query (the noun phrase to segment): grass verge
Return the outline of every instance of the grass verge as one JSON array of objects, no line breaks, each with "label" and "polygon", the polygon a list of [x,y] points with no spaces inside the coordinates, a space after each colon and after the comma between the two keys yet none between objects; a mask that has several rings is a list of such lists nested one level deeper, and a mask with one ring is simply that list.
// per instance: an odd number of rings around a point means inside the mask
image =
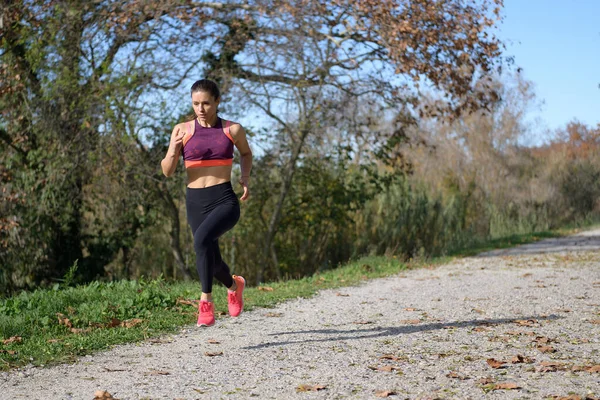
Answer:
[{"label": "grass verge", "polygon": [[[177,331],[182,327],[194,323],[196,310],[194,300],[198,298],[200,289],[198,282],[166,282],[162,280],[140,281],[97,282],[75,287],[63,287],[56,285],[51,289],[44,289],[28,292],[0,301],[0,371],[31,364],[40,366],[73,361],[80,356],[109,348],[114,345],[138,341]],[[274,282],[266,286],[250,287],[245,291],[246,310],[272,307],[285,300],[300,297],[310,297],[320,290],[355,285],[366,280],[393,275],[408,268],[416,268],[448,262],[452,257],[469,256],[483,251],[533,242],[544,238],[562,236],[573,231],[556,231],[513,236],[484,243],[456,252],[450,257],[440,257],[427,260],[412,260],[408,263],[385,257],[366,257],[335,269],[297,280]],[[227,307],[225,288],[216,285],[213,294],[218,318],[226,318]]]}]

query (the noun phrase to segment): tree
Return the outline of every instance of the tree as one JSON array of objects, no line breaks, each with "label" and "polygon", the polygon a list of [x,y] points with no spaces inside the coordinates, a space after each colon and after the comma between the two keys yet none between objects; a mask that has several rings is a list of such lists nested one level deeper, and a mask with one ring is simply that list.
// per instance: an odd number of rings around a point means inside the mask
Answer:
[{"label": "tree", "polygon": [[[274,238],[280,224],[283,205],[293,183],[295,171],[302,159],[307,141],[318,136],[320,132],[337,129],[330,123],[337,112],[327,105],[339,105],[336,100],[346,96],[359,99],[369,96],[379,98],[379,103],[389,107],[415,109],[421,85],[427,85],[444,94],[444,100],[421,112],[442,117],[458,116],[462,111],[485,107],[497,100],[495,92],[488,87],[479,89],[474,86],[475,77],[488,74],[501,66],[499,41],[489,32],[499,18],[502,1],[454,1],[434,2],[423,0],[355,1],[339,0],[331,1],[299,0],[290,2],[268,1],[211,3],[214,10],[213,21],[220,36],[205,57],[208,72],[230,90],[231,96],[244,104],[250,104],[272,120],[274,128],[265,140],[272,140],[281,151],[284,160],[277,200],[269,219],[264,241],[263,254],[270,255]],[[403,130],[398,127],[379,138],[379,145],[384,145]],[[257,275],[260,282],[267,264],[266,259]]]},{"label": "tree", "polygon": [[[154,91],[177,87],[199,60],[192,52],[184,54],[187,68],[181,68],[182,58],[177,51],[183,43],[193,50],[192,30],[206,18],[201,11],[180,1],[152,3],[134,1],[22,0],[9,2],[2,10],[0,89],[0,137],[7,204],[2,208],[0,234],[4,245],[0,253],[6,280],[18,281],[17,286],[30,285],[46,279],[57,279],[78,259],[84,278],[90,279],[102,273],[103,265],[130,239],[119,233],[110,237],[101,231],[86,232],[87,216],[96,211],[84,191],[97,172],[95,162],[106,140],[120,140],[135,135],[148,116],[160,109],[147,103]],[[143,153],[143,145],[135,140],[126,144],[138,149],[138,154],[124,162],[136,165]],[[160,184],[155,184],[157,191],[169,205],[173,201]],[[139,215],[130,213],[121,215],[131,220],[125,225],[136,226]],[[138,182],[131,190],[143,188],[145,182]],[[174,235],[178,235],[178,218],[174,223]],[[180,265],[183,273],[189,275],[184,265]]]},{"label": "tree", "polygon": [[[478,108],[496,100],[494,90],[477,90],[474,79],[500,67],[500,42],[489,32],[499,18],[501,0],[451,0],[440,2],[421,0],[244,1],[202,2],[175,0],[154,3],[131,0],[89,2],[82,0],[20,0],[11,2],[2,10],[0,88],[0,140],[3,157],[2,176],[5,202],[0,210],[0,262],[11,267],[3,279],[20,281],[19,286],[61,277],[76,260],[87,280],[102,273],[103,265],[119,251],[125,251],[145,224],[152,208],[161,209],[156,215],[169,215],[171,248],[181,271],[189,275],[181,254],[178,206],[171,187],[158,176],[157,159],[168,139],[167,128],[185,115],[186,107],[177,106],[173,96],[180,100],[180,88],[190,76],[203,70],[220,82],[231,104],[248,112],[248,105],[272,121],[264,137],[282,170],[276,183],[278,190],[272,209],[267,211],[262,256],[277,260],[273,245],[297,168],[315,155],[306,149],[321,144],[320,132],[336,135],[340,100],[351,99],[357,103],[369,99],[385,109],[403,109],[405,125],[415,121],[420,91],[425,85],[444,94],[443,101],[423,112],[444,117],[457,115],[460,110]],[[91,217],[106,205],[122,229],[107,229]],[[401,126],[378,134],[376,147],[383,147],[404,133]],[[332,158],[346,142],[322,147],[321,155]],[[351,141],[358,124],[347,124],[342,136]],[[99,166],[124,165],[102,177]],[[95,190],[100,183],[113,186],[109,196]],[[267,266],[277,267],[264,261],[256,276],[262,281]],[[127,196],[127,187],[144,194],[143,198]]]}]

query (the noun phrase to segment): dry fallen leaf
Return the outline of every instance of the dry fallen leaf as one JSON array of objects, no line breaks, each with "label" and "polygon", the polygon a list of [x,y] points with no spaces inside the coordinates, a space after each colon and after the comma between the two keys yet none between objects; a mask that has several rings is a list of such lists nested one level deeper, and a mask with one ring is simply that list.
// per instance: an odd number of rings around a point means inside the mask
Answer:
[{"label": "dry fallen leaf", "polygon": [[323,390],[327,388],[326,387],[325,385],[316,385],[300,384],[296,389],[297,392],[317,391]]},{"label": "dry fallen leaf", "polygon": [[502,367],[507,362],[497,360],[493,358],[489,358],[491,359],[487,359],[486,361],[492,368],[497,369]]},{"label": "dry fallen leaf", "polygon": [[396,361],[400,360],[400,358],[396,356],[388,354],[384,355],[378,358],[380,359],[384,359],[389,360]]},{"label": "dry fallen leaf", "polygon": [[109,392],[101,390],[97,390],[94,394],[94,400],[119,400],[115,398],[109,393]]},{"label": "dry fallen leaf", "polygon": [[263,315],[266,317],[279,317],[283,316],[283,313],[270,312]]},{"label": "dry fallen leaf", "polygon": [[553,342],[557,342],[556,341],[555,339],[551,339],[547,337],[540,336],[536,336],[536,337],[533,341],[541,344],[545,344]]},{"label": "dry fallen leaf", "polygon": [[143,322],[143,320],[138,318],[133,318],[135,319],[131,319],[123,321],[120,324],[121,327],[130,328],[135,326]]},{"label": "dry fallen leaf", "polygon": [[64,325],[69,328],[73,327],[72,326],[72,324],[70,321],[64,314],[60,313],[56,313],[59,323],[59,325]]},{"label": "dry fallen leaf", "polygon": [[530,319],[526,320],[515,320],[514,322],[519,325],[522,326],[532,326],[538,323],[537,322],[537,321],[533,319]]},{"label": "dry fallen leaf", "polygon": [[552,353],[556,352],[556,348],[555,350],[552,346],[538,346],[538,350],[543,353]]},{"label": "dry fallen leaf", "polygon": [[451,378],[462,380],[466,380],[470,378],[462,374],[457,373],[457,372],[452,371],[447,374],[446,373],[446,377]]},{"label": "dry fallen leaf", "polygon": [[481,378],[475,382],[482,385],[487,385],[492,383],[495,381],[490,377],[484,377],[486,378]]},{"label": "dry fallen leaf", "polygon": [[336,296],[344,297],[348,297],[351,295],[347,294],[346,294],[338,292],[337,291]]},{"label": "dry fallen leaf", "polygon": [[218,340],[214,339],[209,339],[208,338],[207,343],[212,344],[220,344],[220,342]]},{"label": "dry fallen leaf", "polygon": [[222,350],[221,352],[204,352],[205,356],[212,357],[224,355],[223,354]]},{"label": "dry fallen leaf", "polygon": [[401,320],[400,323],[403,324],[408,324],[413,325],[420,324],[421,322],[421,320],[417,319],[413,319],[409,320]]},{"label": "dry fallen leaf", "polygon": [[274,290],[272,287],[264,286],[260,286],[259,285],[258,290],[262,291],[266,291],[270,292]]},{"label": "dry fallen leaf", "polygon": [[596,319],[598,320],[590,320],[589,322],[593,324],[597,324],[596,325],[600,324],[600,319]]},{"label": "dry fallen leaf", "polygon": [[508,390],[519,389],[520,387],[519,385],[513,382],[501,382],[503,383],[498,383],[494,384],[493,390]]},{"label": "dry fallen leaf", "polygon": [[535,361],[533,358],[527,357],[520,355],[516,355],[511,359],[511,363],[515,364],[520,363],[525,363],[529,364],[535,362]]},{"label": "dry fallen leaf", "polygon": [[491,328],[480,326],[482,327],[476,327],[472,329],[472,331],[477,332],[483,332],[491,330],[489,329]]},{"label": "dry fallen leaf", "polygon": [[586,368],[586,371],[589,372],[596,373],[600,372],[600,364],[596,365],[594,365]]},{"label": "dry fallen leaf", "polygon": [[370,321],[354,321],[353,324],[357,324],[361,325],[366,324],[371,324],[374,322]]},{"label": "dry fallen leaf", "polygon": [[374,366],[367,367],[373,370],[386,372],[390,372],[398,370],[399,372],[400,368],[395,366],[386,365],[380,367]]},{"label": "dry fallen leaf", "polygon": [[162,375],[170,375],[170,372],[166,371],[156,370],[152,370],[150,371],[145,373],[145,375],[155,376]]},{"label": "dry fallen leaf", "polygon": [[110,322],[106,324],[107,329],[108,328],[111,328],[119,326],[121,324],[121,320],[120,320],[117,318],[112,318]]},{"label": "dry fallen leaf", "polygon": [[540,363],[540,368],[538,368],[538,372],[554,372],[558,370],[566,370],[567,368],[566,364],[555,362],[551,362],[545,361]]},{"label": "dry fallen leaf", "polygon": [[391,390],[384,390],[382,391],[376,391],[375,394],[376,397],[383,398],[394,395],[396,395],[396,392]]},{"label": "dry fallen leaf", "polygon": [[70,331],[74,334],[81,334],[88,333],[92,331],[92,328],[90,327],[88,328],[83,329],[75,328],[71,328]]},{"label": "dry fallen leaf", "polygon": [[22,337],[18,336],[14,336],[4,340],[1,342],[5,345],[12,343],[18,343],[22,342]]},{"label": "dry fallen leaf", "polygon": [[403,310],[408,311],[419,311],[418,309],[414,308],[406,308]]},{"label": "dry fallen leaf", "polygon": [[185,305],[194,306],[192,307],[197,308],[199,304],[199,300],[187,300],[182,298],[178,298],[176,301],[176,305],[182,304]]}]

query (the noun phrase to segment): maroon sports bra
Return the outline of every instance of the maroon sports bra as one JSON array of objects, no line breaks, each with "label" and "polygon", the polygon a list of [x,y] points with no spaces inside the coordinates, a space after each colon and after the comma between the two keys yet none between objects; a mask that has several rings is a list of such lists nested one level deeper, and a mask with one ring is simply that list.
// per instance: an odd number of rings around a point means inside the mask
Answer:
[{"label": "maroon sports bra", "polygon": [[[185,168],[192,168],[214,166],[227,166],[232,165],[233,157],[233,139],[229,131],[231,125],[231,121],[225,121],[219,117],[215,127],[204,127],[200,125],[196,119],[185,123],[185,131],[182,150],[184,161]],[[225,127],[223,127],[223,122],[225,122]]]}]

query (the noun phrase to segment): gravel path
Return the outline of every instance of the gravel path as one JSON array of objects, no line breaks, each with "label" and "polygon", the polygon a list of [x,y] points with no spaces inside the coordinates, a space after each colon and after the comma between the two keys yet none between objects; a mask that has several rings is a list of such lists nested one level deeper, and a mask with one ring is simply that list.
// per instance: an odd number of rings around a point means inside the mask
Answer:
[{"label": "gravel path", "polygon": [[0,399],[93,399],[96,390],[105,390],[117,399],[232,399],[256,397],[263,399],[365,399],[388,395],[392,399],[540,399],[574,394],[600,398],[600,229],[565,238],[549,240],[509,250],[491,252],[430,269],[411,270],[393,277],[370,281],[358,287],[323,291],[313,298],[289,301],[273,309],[248,312],[236,319],[221,318],[213,328],[186,327],[179,334],[137,344],[120,346],[102,353],[82,358],[75,364],[44,368],[25,368],[0,375]]}]

